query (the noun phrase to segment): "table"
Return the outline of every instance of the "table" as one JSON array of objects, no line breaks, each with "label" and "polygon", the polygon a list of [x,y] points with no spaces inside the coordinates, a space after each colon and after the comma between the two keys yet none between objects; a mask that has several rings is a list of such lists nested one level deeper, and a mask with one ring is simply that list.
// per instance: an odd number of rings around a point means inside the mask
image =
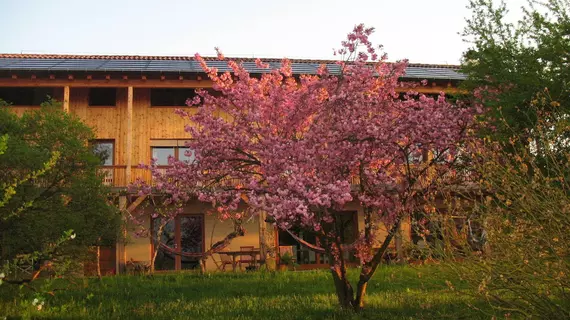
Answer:
[{"label": "table", "polygon": [[254,266],[257,265],[257,255],[261,253],[261,252],[260,248],[255,248],[251,250],[232,250],[216,252],[219,254],[224,254],[228,255],[232,257],[232,271],[236,272],[236,267],[237,263],[236,258],[238,256],[244,255],[248,255],[252,257]]}]

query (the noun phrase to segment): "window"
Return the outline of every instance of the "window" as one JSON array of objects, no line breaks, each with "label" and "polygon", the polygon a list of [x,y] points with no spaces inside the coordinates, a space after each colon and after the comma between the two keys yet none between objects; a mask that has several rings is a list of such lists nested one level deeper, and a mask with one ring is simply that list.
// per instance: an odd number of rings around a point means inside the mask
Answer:
[{"label": "window", "polygon": [[159,165],[168,165],[168,157],[170,156],[175,157],[175,147],[153,147],[152,150],[152,158],[156,160],[156,164]]},{"label": "window", "polygon": [[152,147],[152,158],[156,160],[156,165],[163,166],[169,165],[168,162],[168,157],[171,156],[176,160],[183,161],[188,163],[192,163],[195,159],[195,155],[194,150],[186,147],[166,147],[162,146],[160,147]]},{"label": "window", "polygon": [[116,106],[116,88],[90,88],[88,97],[89,101],[89,106]]},{"label": "window", "polygon": [[101,140],[92,142],[94,154],[98,156],[101,160],[101,165],[106,166],[114,166],[114,141],[107,141]]},{"label": "window", "polygon": [[191,163],[195,161],[195,151],[187,147],[179,147],[178,150],[178,160],[188,162],[186,163]]},{"label": "window", "polygon": [[407,161],[411,164],[417,164],[423,162],[424,158],[424,151],[422,148],[421,144],[417,144],[415,145],[410,145],[407,149]]},{"label": "window", "polygon": [[[197,95],[196,91],[204,88],[154,88],[150,90],[151,100],[151,106],[157,106],[155,107],[166,106],[187,106],[186,101],[193,98]],[[213,96],[219,96],[221,93],[211,88],[207,89],[203,89]]]},{"label": "window", "polygon": [[438,163],[444,163],[450,160],[452,156],[449,149],[447,148],[440,150],[435,149],[432,151],[433,155],[433,159]]},{"label": "window", "polygon": [[196,93],[194,88],[185,88],[181,89],[177,88],[152,88],[151,91],[151,106],[187,106],[186,100],[195,97]]},{"label": "window", "polygon": [[50,87],[0,87],[0,99],[10,103],[17,106],[39,106],[41,103],[46,101],[49,97],[53,96],[54,88]]}]

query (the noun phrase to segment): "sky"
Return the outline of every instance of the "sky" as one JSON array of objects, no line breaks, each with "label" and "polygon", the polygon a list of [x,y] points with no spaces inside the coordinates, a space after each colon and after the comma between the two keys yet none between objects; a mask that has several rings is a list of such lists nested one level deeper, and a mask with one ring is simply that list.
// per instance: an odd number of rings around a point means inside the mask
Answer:
[{"label": "sky", "polygon": [[[124,54],[129,55],[193,55],[197,52],[204,56],[215,55],[215,47],[219,47],[226,56],[249,57],[332,59],[333,48],[338,48],[348,32],[359,22],[377,29],[370,39],[376,44],[382,44],[391,62],[405,58],[414,63],[458,64],[462,54],[468,47],[459,34],[465,26],[465,20],[470,14],[466,7],[468,0],[268,0],[201,1],[187,0],[133,0],[0,0],[0,11],[3,17],[0,21],[0,53]],[[506,0],[509,5],[518,5],[525,0]]]}]

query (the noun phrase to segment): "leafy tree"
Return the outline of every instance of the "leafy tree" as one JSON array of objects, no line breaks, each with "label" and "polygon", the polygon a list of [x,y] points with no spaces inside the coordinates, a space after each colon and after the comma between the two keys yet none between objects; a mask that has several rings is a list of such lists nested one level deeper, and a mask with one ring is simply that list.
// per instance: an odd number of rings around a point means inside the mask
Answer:
[{"label": "leafy tree", "polygon": [[4,153],[6,151],[7,147],[8,135],[6,134],[2,136],[0,136],[0,155]]},{"label": "leafy tree", "polygon": [[[358,311],[363,307],[366,288],[403,219],[419,206],[426,206],[440,184],[452,176],[452,166],[457,144],[465,138],[473,115],[467,110],[456,107],[447,102],[443,94],[436,99],[419,94],[411,90],[401,100],[396,89],[402,85],[398,80],[405,72],[407,62],[387,63],[385,55],[380,57],[368,38],[373,30],[358,24],[337,53],[342,59],[332,69],[322,65],[314,75],[294,76],[289,61],[284,58],[280,68],[272,70],[259,59],[256,65],[263,71],[259,77],[253,77],[236,61],[227,61],[232,72],[220,73],[214,68],[209,68],[200,56],[195,56],[222,96],[213,96],[202,90],[192,104],[202,104],[194,115],[179,111],[192,124],[185,127],[193,139],[186,145],[196,151],[196,161],[188,163],[169,160],[172,168],[163,173],[157,167],[151,167],[157,192],[168,195],[165,205],[179,207],[195,197],[214,206],[222,219],[241,219],[239,205],[244,202],[257,213],[265,212],[283,230],[297,228],[314,235],[320,240],[321,247],[311,246],[312,250],[322,251],[328,257],[339,303],[344,308]],[[365,224],[355,243],[344,243],[343,211],[349,203],[357,203],[363,208]],[[362,267],[358,283],[354,289],[347,276],[347,252],[355,252]],[[378,228],[383,222],[391,227],[386,239],[378,239]],[[142,192],[150,192],[151,186],[146,186]],[[414,161],[425,156],[427,161]]]},{"label": "leafy tree", "polygon": [[566,0],[529,1],[522,9],[523,17],[514,23],[509,20],[507,4],[503,1],[496,5],[492,0],[472,0],[469,5],[472,15],[463,34],[472,46],[464,55],[463,71],[469,76],[463,84],[475,105],[484,111],[482,119],[490,124],[484,134],[492,139],[470,154],[469,168],[482,182],[480,186],[485,196],[473,193],[464,196],[472,202],[470,214],[484,227],[490,249],[483,259],[473,256],[467,263],[454,266],[465,279],[498,308],[530,318],[565,318],[569,317],[568,296],[568,215],[570,134],[568,123],[570,118],[570,64],[570,2]]},{"label": "leafy tree", "polygon": [[[66,253],[59,250],[59,254],[80,260],[80,255],[85,252],[88,246],[111,244],[116,241],[120,222],[120,217],[117,211],[107,200],[107,191],[97,173],[97,167],[101,160],[92,152],[89,142],[94,136],[91,130],[75,116],[62,111],[59,103],[53,100],[49,100],[38,109],[26,112],[22,117],[15,116],[6,106],[0,107],[0,136],[7,136],[5,152],[0,155],[0,178],[3,188],[0,188],[0,198],[3,202],[0,206],[0,231],[2,235],[1,256],[3,260],[9,260],[19,255],[37,252],[45,252],[67,232],[74,230],[77,236],[72,246],[66,246]],[[48,260],[55,257],[42,257]]]},{"label": "leafy tree", "polygon": [[[468,7],[472,12],[472,16],[467,21],[467,26],[463,33],[464,39],[472,46],[464,53],[462,69],[469,78],[461,84],[478,106],[486,111],[483,118],[491,124],[487,133],[496,139],[505,142],[514,134],[518,136],[535,126],[538,118],[536,111],[554,111],[562,117],[567,117],[570,113],[570,75],[568,71],[570,60],[570,1],[564,0],[528,1],[528,5],[522,8],[523,17],[515,22],[509,21],[508,8],[503,0],[497,5],[491,0],[471,0]],[[540,109],[530,107],[532,102],[546,90],[550,104],[540,104]],[[520,139],[524,145],[528,145],[528,139]]]}]

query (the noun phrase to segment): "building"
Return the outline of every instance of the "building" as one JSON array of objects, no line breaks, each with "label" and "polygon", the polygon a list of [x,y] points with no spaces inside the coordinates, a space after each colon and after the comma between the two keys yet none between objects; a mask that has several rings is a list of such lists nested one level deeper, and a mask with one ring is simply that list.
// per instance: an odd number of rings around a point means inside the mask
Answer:
[{"label": "building", "polygon": [[[98,148],[107,150],[112,156],[105,160],[101,168],[105,174],[105,183],[111,186],[118,196],[120,209],[131,211],[148,199],[125,192],[127,185],[139,177],[150,182],[150,173],[137,167],[139,163],[149,163],[151,157],[158,158],[158,164],[166,165],[168,154],[181,159],[186,156],[184,142],[187,137],[184,127],[184,120],[174,113],[175,108],[184,107],[186,99],[193,96],[195,88],[208,88],[212,86],[194,57],[65,55],[33,54],[0,54],[0,98],[12,103],[11,109],[18,114],[37,107],[49,95],[63,102],[63,109],[80,117],[96,131]],[[206,204],[192,203],[186,208],[185,213],[168,225],[164,241],[171,244],[174,250],[189,252],[201,252],[232,231],[233,226],[218,221],[216,217],[205,214]],[[246,223],[247,234],[234,240],[230,245],[230,249],[238,249],[242,246],[264,247],[268,242],[274,245],[293,245],[298,264],[306,268],[326,266],[326,258],[305,249],[286,233],[279,232],[266,222],[257,219]],[[452,92],[464,77],[456,66],[438,65],[409,64],[404,80],[411,81],[429,80],[428,86],[415,89],[424,93],[436,94],[442,91]],[[149,261],[154,249],[149,238],[136,238],[129,229],[129,242],[105,250],[107,269],[123,270],[127,261]],[[160,252],[157,262],[158,269],[183,269],[196,267],[196,260]],[[297,74],[314,74],[321,63],[327,64],[332,71],[337,67],[333,61],[301,60],[292,60],[293,72]],[[358,206],[347,207],[347,222],[356,231],[362,229],[362,219]],[[252,74],[263,72],[255,66],[254,59],[239,58]],[[212,58],[207,58],[207,63],[223,71],[229,70],[225,62]],[[403,226],[404,240],[410,238],[409,222]],[[216,263],[210,257],[206,264],[207,269],[216,269]],[[274,59],[264,59],[272,65],[279,66],[279,61]],[[315,239],[306,238],[310,243]]]}]

